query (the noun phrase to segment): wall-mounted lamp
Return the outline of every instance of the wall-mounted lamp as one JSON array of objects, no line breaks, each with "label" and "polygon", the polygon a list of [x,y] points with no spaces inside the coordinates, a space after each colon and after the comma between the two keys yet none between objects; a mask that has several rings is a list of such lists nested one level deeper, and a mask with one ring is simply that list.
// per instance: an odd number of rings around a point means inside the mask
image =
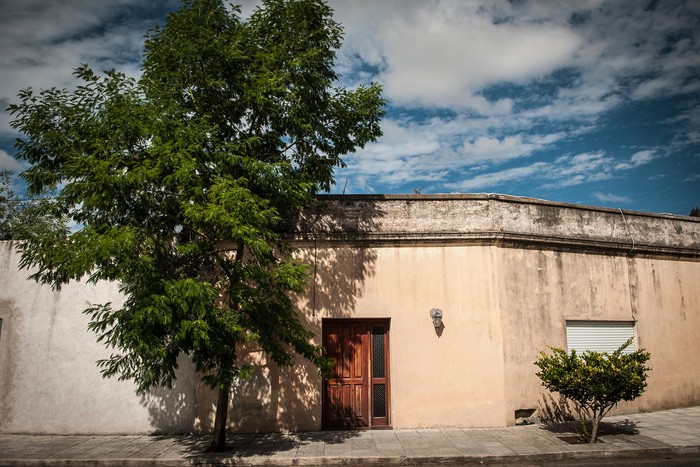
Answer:
[{"label": "wall-mounted lamp", "polygon": [[440,328],[442,321],[443,314],[442,310],[436,308],[432,308],[430,311],[430,317],[432,318],[433,324],[436,329]]}]

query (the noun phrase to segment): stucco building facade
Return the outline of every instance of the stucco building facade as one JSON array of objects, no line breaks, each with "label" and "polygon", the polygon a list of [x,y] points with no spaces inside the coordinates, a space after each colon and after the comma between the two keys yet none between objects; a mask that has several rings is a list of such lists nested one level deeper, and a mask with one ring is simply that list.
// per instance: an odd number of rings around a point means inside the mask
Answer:
[{"label": "stucco building facade", "polygon": [[[621,404],[617,412],[646,411],[700,404],[700,221],[693,218],[588,207],[498,195],[439,195],[373,196],[323,196],[298,221],[287,237],[312,270],[308,292],[296,298],[302,319],[338,362],[333,378],[323,382],[314,368],[303,362],[285,370],[268,365],[264,355],[251,348],[246,358],[255,366],[254,377],[235,388],[230,416],[232,428],[241,431],[307,430],[352,426],[379,428],[513,425],[517,416],[542,407],[543,393],[533,361],[548,346],[568,347],[581,337],[604,341],[610,330],[634,337],[635,345],[651,352],[648,389],[637,401]],[[91,303],[122,300],[115,284],[72,284],[58,292],[26,280],[27,271],[18,271],[19,257],[9,242],[3,243],[0,274],[0,432],[71,433],[137,433],[206,430],[211,424],[214,396],[202,386],[184,358],[175,388],[137,397],[130,381],[103,380],[93,362],[109,354],[86,329],[87,318],[80,312]],[[429,312],[440,309],[442,320],[436,328]]]}]

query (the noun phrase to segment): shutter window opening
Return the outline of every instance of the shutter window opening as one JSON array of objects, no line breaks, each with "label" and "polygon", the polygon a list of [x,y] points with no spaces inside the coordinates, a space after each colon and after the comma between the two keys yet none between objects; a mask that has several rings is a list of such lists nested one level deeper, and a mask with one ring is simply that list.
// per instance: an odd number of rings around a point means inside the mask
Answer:
[{"label": "shutter window opening", "polygon": [[[586,350],[611,353],[616,350],[630,338],[634,336],[634,322],[630,321],[570,321],[566,320],[567,351],[575,350],[580,353]],[[636,342],[633,340],[632,344],[623,351],[623,354],[628,354],[636,351]]]}]

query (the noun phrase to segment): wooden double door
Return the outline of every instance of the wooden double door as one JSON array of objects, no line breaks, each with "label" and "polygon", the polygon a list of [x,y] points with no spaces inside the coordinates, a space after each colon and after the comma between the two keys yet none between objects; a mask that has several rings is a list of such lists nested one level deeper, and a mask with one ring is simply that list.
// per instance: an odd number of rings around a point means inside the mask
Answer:
[{"label": "wooden double door", "polygon": [[323,394],[323,429],[358,428],[390,428],[389,342],[389,320],[371,319],[325,319],[323,323],[323,343],[328,355],[336,361],[330,377],[324,381]]}]

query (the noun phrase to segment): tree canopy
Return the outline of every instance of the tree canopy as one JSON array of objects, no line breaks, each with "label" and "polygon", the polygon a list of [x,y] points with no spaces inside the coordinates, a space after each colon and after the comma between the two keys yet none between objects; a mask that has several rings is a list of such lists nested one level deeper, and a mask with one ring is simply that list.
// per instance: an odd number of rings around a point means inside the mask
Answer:
[{"label": "tree canopy", "polygon": [[22,134],[16,142],[17,157],[32,164],[22,175],[30,194],[56,193],[42,208],[42,213],[72,221],[78,228],[47,231],[21,244],[22,266],[35,270],[31,277],[56,288],[74,279],[118,281],[127,299],[121,308],[102,303],[86,310],[98,340],[115,349],[111,357],[99,362],[103,375],[135,380],[139,391],[172,384],[180,354],[189,354],[207,384],[220,390],[212,449],[222,450],[231,382],[246,372],[237,359],[237,344],[252,339],[278,364],[289,365],[297,352],[324,369],[328,364],[320,347],[311,343],[311,334],[301,325],[289,293],[305,290],[308,267],[294,260],[280,233],[281,225],[323,190],[332,187],[334,168],[343,165],[342,156],[379,137],[384,104],[378,84],[348,89],[338,86],[334,62],[343,35],[340,25],[333,20],[330,8],[321,0],[265,0],[246,21],[219,0],[184,0],[181,9],[169,15],[164,25],[147,33],[141,78],[134,79],[115,69],[96,74],[87,64],[74,70],[79,83],[75,89],[21,90],[18,104],[11,104],[12,126]]},{"label": "tree canopy", "polygon": [[52,217],[43,212],[48,200],[42,197],[24,198],[20,197],[12,187],[13,173],[8,170],[0,170],[0,240],[26,240],[33,237],[44,235],[49,231],[64,228],[64,219]]},{"label": "tree canopy", "polygon": [[13,222],[17,208],[21,203],[11,185],[11,172],[3,169],[0,173],[0,240],[10,240],[14,238],[14,227]]},{"label": "tree canopy", "polygon": [[574,349],[569,354],[561,348],[551,348],[552,354],[548,355],[542,351],[535,364],[541,369],[537,374],[547,389],[559,393],[573,402],[584,417],[593,424],[589,439],[590,443],[596,443],[600,421],[605,415],[621,401],[630,401],[640,396],[646,388],[646,374],[649,369],[645,365],[650,358],[650,354],[642,349],[626,354],[622,352],[633,343],[631,338],[611,354],[585,350],[580,356]]}]

